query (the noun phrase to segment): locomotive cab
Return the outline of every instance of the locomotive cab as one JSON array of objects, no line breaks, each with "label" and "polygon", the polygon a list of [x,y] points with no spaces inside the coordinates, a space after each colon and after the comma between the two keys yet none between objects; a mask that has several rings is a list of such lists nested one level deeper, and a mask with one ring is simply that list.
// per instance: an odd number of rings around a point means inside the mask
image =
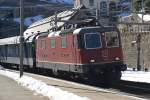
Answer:
[{"label": "locomotive cab", "polygon": [[74,34],[78,34],[77,36],[79,42],[78,42],[80,54],[80,57],[77,62],[81,64],[83,69],[83,73],[87,74],[87,76],[93,77],[100,79],[106,79],[110,81],[114,79],[116,80],[120,80],[121,74],[121,70],[126,69],[125,65],[123,63],[123,55],[120,36],[118,29],[114,27],[87,27],[89,28],[84,28],[78,29],[74,31]]}]

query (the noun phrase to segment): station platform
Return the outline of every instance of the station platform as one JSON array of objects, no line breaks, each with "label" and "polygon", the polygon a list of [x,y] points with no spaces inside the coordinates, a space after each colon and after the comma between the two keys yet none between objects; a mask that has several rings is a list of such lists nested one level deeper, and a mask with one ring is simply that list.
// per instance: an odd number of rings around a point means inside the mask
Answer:
[{"label": "station platform", "polygon": [[0,100],[49,100],[48,98],[36,93],[33,91],[31,91],[29,90],[24,87],[23,87],[18,84],[13,80],[9,78],[8,78],[5,76],[0,75]]}]

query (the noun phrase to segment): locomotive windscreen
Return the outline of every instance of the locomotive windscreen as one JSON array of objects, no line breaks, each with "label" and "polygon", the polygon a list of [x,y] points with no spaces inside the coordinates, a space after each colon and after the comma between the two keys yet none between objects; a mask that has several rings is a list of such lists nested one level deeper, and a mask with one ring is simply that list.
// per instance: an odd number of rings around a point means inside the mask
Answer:
[{"label": "locomotive windscreen", "polygon": [[88,33],[84,35],[85,44],[85,48],[92,49],[97,48],[101,48],[102,44],[101,43],[101,35],[98,33]]},{"label": "locomotive windscreen", "polygon": [[118,33],[114,31],[112,32],[107,32],[105,33],[106,39],[107,48],[108,47],[118,47],[119,45],[119,40]]},{"label": "locomotive windscreen", "polygon": [[78,40],[80,47],[80,48],[93,49],[103,48],[102,47],[103,45],[104,47],[104,45],[109,48],[115,47],[119,47],[120,45],[120,38],[118,29],[114,27],[88,27],[86,28],[82,28],[75,31],[74,34],[80,34],[79,37],[79,42]]}]

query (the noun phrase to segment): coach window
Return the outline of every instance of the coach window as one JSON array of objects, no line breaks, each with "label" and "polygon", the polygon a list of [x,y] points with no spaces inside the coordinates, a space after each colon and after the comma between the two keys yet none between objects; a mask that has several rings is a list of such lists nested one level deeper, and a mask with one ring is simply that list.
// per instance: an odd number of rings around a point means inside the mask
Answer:
[{"label": "coach window", "polygon": [[94,6],[94,0],[89,0],[89,4],[90,6]]},{"label": "coach window", "polygon": [[51,48],[55,48],[56,46],[56,42],[55,38],[51,38],[50,41]]},{"label": "coach window", "polygon": [[64,38],[61,38],[61,46],[62,48],[66,48],[67,46],[67,44],[66,37],[62,37]]}]

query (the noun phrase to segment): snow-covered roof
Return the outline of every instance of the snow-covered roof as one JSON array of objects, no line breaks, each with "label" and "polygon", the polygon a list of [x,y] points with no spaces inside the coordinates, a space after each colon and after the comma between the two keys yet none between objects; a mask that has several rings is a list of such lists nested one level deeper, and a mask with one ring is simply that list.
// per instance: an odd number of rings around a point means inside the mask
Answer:
[{"label": "snow-covered roof", "polygon": [[[35,27],[35,26],[47,23],[51,22],[51,24],[54,24],[55,16],[54,14],[53,16],[51,16],[42,20],[38,21],[34,23],[30,26],[28,27],[30,28]],[[67,20],[71,17],[72,17],[73,12],[74,13],[73,9],[72,11],[67,10],[65,11],[64,11],[60,13],[57,14],[58,19],[59,18],[62,18],[62,20]],[[57,25],[60,26],[62,24],[64,24],[64,22],[58,22]]]},{"label": "snow-covered roof", "polygon": [[[149,22],[150,20],[150,14],[145,14],[147,15],[143,15],[143,21]],[[142,14],[138,14],[139,17],[142,21]]]},{"label": "snow-covered roof", "polygon": [[16,37],[12,37],[1,39],[0,40],[0,45],[15,44],[18,44],[19,42],[20,36],[14,36]]},{"label": "snow-covered roof", "polygon": [[[54,23],[55,17],[55,15],[51,16],[42,20],[36,22],[29,26],[29,27],[24,33],[24,35],[25,39],[29,37],[30,35],[35,34],[39,32],[41,32],[39,33],[45,32],[51,29],[55,26],[55,21]],[[72,19],[72,16],[78,11],[72,10],[67,10],[65,11],[64,11],[60,13],[57,14],[57,19],[63,20],[64,21],[68,21],[71,17]],[[57,22],[57,26],[60,27],[64,25],[66,23],[64,22]]]}]

